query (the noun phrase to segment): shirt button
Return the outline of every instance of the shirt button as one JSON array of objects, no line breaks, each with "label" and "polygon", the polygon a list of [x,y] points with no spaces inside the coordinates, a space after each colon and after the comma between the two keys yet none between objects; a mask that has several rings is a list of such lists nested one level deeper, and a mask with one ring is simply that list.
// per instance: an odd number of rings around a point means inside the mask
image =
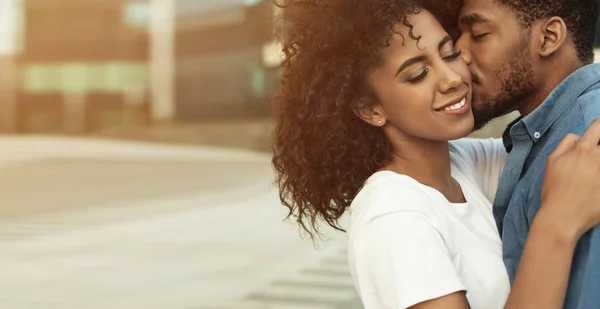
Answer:
[{"label": "shirt button", "polygon": [[535,131],[534,136],[535,139],[539,139],[541,136],[542,135],[538,132],[536,132]]}]

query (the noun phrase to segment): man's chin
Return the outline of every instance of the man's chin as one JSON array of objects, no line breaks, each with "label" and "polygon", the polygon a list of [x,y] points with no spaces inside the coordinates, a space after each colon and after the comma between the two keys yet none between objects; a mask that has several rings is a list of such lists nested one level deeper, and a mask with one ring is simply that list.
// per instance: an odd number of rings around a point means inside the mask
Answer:
[{"label": "man's chin", "polygon": [[475,132],[485,128],[491,121],[491,120],[484,121],[480,121],[476,120],[474,124],[472,132]]},{"label": "man's chin", "polygon": [[496,115],[498,111],[481,109],[475,109],[477,110],[473,110],[474,121],[473,132],[480,130],[486,127],[493,120],[499,116]]}]

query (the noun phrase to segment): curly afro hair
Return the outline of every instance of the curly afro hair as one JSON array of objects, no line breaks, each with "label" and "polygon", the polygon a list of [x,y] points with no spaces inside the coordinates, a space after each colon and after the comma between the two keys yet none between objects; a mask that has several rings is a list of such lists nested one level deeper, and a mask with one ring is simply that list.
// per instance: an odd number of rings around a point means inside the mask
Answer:
[{"label": "curly afro hair", "polygon": [[[394,32],[394,26],[401,24],[412,29],[407,17],[424,9],[430,12],[448,29],[455,24],[458,11],[457,2],[440,0],[301,0],[275,4],[283,10],[279,31],[282,37],[284,57],[281,84],[271,103],[276,122],[273,146],[273,164],[276,171],[276,181],[282,203],[289,211],[288,218],[293,217],[312,238],[320,233],[319,224],[321,220],[336,229],[343,231],[338,221],[363,185],[367,178],[391,160],[391,148],[382,131],[364,122],[354,112],[359,109],[376,103],[377,99],[366,79],[368,73],[382,63],[381,52],[387,45]],[[405,40],[418,40],[411,30]]]}]

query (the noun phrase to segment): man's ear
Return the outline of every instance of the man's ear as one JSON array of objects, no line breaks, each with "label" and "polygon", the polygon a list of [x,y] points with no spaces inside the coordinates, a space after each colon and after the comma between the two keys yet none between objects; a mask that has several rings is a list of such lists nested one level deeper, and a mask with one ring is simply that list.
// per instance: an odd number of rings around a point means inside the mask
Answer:
[{"label": "man's ear", "polygon": [[538,52],[540,57],[544,58],[550,56],[560,49],[567,41],[568,37],[568,33],[566,25],[563,19],[559,17],[555,16],[544,20],[541,22],[538,29],[539,33],[539,50]]},{"label": "man's ear", "polygon": [[359,107],[354,110],[354,113],[365,122],[377,127],[381,127],[386,124],[386,119],[383,110],[380,105],[372,104],[368,104],[367,102],[363,102],[358,105]]}]

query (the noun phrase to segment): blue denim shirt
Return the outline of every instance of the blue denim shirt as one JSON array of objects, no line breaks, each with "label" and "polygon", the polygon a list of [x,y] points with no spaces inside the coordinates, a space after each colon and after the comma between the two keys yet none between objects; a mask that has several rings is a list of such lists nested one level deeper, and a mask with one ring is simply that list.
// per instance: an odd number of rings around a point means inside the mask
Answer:
[{"label": "blue denim shirt", "polygon": [[[512,142],[512,148],[501,176],[500,183],[494,202],[494,215],[502,236],[504,261],[512,284],[513,283],[531,223],[540,206],[540,196],[545,165],[547,158],[566,134],[571,133],[581,135],[594,119],[600,117],[600,64],[590,64],[574,72],[561,83],[535,111],[513,124],[509,131]],[[600,227],[596,227],[580,240],[576,249],[564,309],[581,309],[600,308]]]}]

